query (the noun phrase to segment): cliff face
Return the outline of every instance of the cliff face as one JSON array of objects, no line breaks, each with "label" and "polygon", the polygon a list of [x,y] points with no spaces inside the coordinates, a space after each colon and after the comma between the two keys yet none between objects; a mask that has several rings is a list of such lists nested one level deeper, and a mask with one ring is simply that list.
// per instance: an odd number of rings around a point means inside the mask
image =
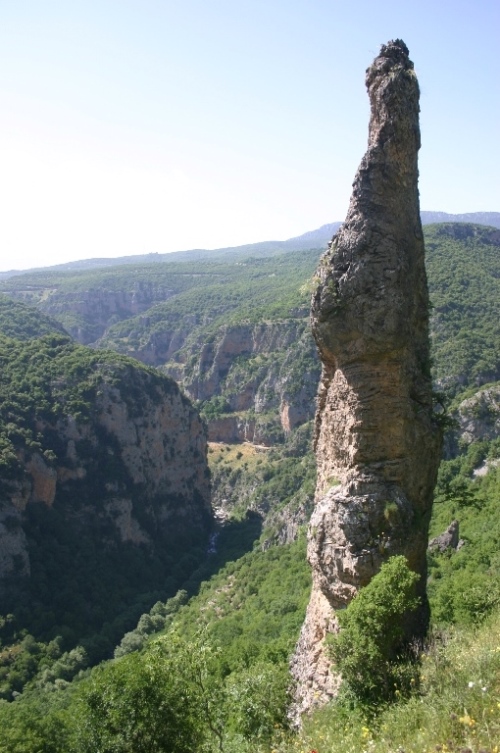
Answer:
[{"label": "cliff face", "polygon": [[359,589],[368,583],[388,556],[404,553],[412,569],[421,574],[420,587],[422,606],[414,624],[408,626],[409,634],[425,631],[428,614],[425,587],[427,536],[433,490],[440,456],[440,434],[433,422],[428,332],[428,298],[421,223],[419,214],[417,154],[420,146],[418,83],[405,45],[399,39],[384,46],[367,73],[366,80],[371,106],[368,148],[357,173],[347,218],[322,258],[316,276],[317,285],[312,302],[312,327],[323,367],[318,397],[315,444],[318,474],[315,509],[310,522],[308,556],[313,572],[313,591],[292,668],[298,683],[298,709],[306,709],[335,693],[340,678],[331,669],[323,645],[326,634],[336,630],[335,610],[345,607]]},{"label": "cliff face", "polygon": [[16,291],[16,297],[31,304],[38,304],[45,314],[59,318],[71,336],[83,344],[94,343],[112,323],[131,317],[149,309],[152,305],[169,299],[175,293],[166,284],[138,281],[127,290],[99,289],[84,289],[73,291],[59,290],[56,285],[52,288],[32,289]]},{"label": "cliff face", "polygon": [[[183,556],[188,556],[191,547],[205,547],[212,520],[210,497],[206,431],[197,412],[172,380],[116,355],[95,353],[59,337],[8,345],[15,360],[14,351],[29,354],[22,362],[27,364],[31,353],[42,365],[44,353],[50,369],[38,365],[35,377],[28,369],[26,377],[36,384],[37,395],[17,422],[23,429],[1,424],[5,446],[10,448],[8,472],[3,476],[0,491],[0,584],[11,590],[19,583],[29,588],[41,577],[40,569],[48,568],[59,584],[47,587],[56,591],[65,580],[71,581],[71,568],[75,579],[91,584],[92,578],[113,581],[112,567],[123,572],[123,589],[141,589],[126,568],[143,568],[143,591],[159,588]],[[84,576],[87,567],[93,575]]]},{"label": "cliff face", "polygon": [[202,402],[223,398],[224,406],[223,415],[209,415],[209,440],[226,442],[247,441],[271,445],[281,440],[297,427],[312,419],[314,414],[314,398],[320,372],[305,318],[298,317],[284,320],[221,326],[209,339],[190,343],[178,357],[183,363],[165,365],[167,372],[180,381],[189,396]]}]

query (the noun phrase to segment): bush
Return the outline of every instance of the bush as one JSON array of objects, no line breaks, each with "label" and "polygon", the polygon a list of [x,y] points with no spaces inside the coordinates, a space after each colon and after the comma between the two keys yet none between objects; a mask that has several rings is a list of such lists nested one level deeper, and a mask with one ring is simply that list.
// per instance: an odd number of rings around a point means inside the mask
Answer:
[{"label": "bush", "polygon": [[[212,657],[209,646],[201,641],[185,644],[173,636],[170,642],[158,639],[144,654],[133,653],[107,664],[101,664],[93,671],[90,681],[82,687],[79,753],[173,753],[189,753],[202,749],[205,742],[215,734],[221,735],[214,718],[213,698],[209,694],[213,689],[208,676]],[[214,702],[218,700],[217,692],[213,692]]]},{"label": "bush", "polygon": [[229,725],[237,735],[249,742],[254,744],[254,751],[257,741],[270,746],[277,729],[286,728],[288,724],[287,709],[290,699],[288,695],[289,678],[287,665],[277,666],[268,662],[260,662],[249,668],[236,673],[230,676],[228,683],[229,717]]},{"label": "bush", "polygon": [[414,673],[408,660],[410,655],[404,644],[405,634],[404,627],[409,614],[417,608],[419,600],[415,595],[415,585],[420,576],[411,571],[404,556],[395,556],[383,565],[380,571],[365,588],[360,591],[344,611],[338,613],[340,632],[331,639],[331,655],[342,675],[344,683],[344,693],[351,693],[362,703],[375,704],[390,700],[411,687]]}]

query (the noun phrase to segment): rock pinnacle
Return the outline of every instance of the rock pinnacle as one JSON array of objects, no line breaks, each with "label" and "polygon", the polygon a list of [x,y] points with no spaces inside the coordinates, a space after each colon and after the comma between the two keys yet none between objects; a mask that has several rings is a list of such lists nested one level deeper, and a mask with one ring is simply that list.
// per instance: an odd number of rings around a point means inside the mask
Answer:
[{"label": "rock pinnacle", "polygon": [[297,683],[297,714],[336,694],[340,680],[324,648],[325,635],[338,629],[335,610],[344,608],[360,588],[366,585],[388,557],[404,553],[411,568],[420,574],[421,609],[407,626],[408,637],[425,633],[428,621],[428,604],[425,593],[427,540],[433,493],[440,456],[441,434],[433,418],[428,326],[428,294],[424,258],[424,245],[419,209],[417,156],[420,145],[418,81],[406,45],[399,39],[384,45],[365,75],[371,107],[368,147],[357,172],[347,218],[322,258],[316,273],[311,315],[312,328],[322,363],[322,377],[318,394],[315,437],[318,476],[315,503],[308,536],[308,555],[313,577],[312,595],[291,669]]}]

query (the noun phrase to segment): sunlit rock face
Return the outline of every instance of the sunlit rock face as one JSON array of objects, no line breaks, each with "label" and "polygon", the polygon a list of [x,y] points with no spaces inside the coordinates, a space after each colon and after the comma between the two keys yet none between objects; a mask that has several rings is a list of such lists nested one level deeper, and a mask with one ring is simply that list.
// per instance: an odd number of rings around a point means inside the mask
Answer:
[{"label": "sunlit rock face", "polygon": [[292,666],[297,685],[297,710],[299,714],[335,694],[340,680],[324,649],[325,634],[338,630],[334,611],[345,607],[360,588],[367,584],[389,556],[403,553],[414,570],[420,574],[421,609],[407,627],[409,635],[425,632],[429,609],[425,593],[426,553],[433,490],[440,456],[441,434],[433,419],[428,330],[428,295],[424,259],[424,244],[419,210],[417,154],[420,146],[418,82],[404,42],[397,40],[384,45],[365,76],[371,105],[368,146],[355,178],[347,218],[324,254],[316,274],[311,315],[313,332],[323,367],[317,402],[315,445],[318,474],[315,509],[310,523],[308,554],[313,576],[312,595]]}]

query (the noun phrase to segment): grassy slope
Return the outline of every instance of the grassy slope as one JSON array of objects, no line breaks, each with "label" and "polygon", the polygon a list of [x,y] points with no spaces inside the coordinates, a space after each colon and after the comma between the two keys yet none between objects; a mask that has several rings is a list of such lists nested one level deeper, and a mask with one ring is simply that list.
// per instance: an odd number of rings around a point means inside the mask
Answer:
[{"label": "grassy slope", "polygon": [[430,753],[436,751],[446,753],[498,753],[500,736],[500,616],[497,612],[478,629],[453,629],[435,636],[421,659],[420,688],[410,699],[391,705],[372,718],[367,717],[359,710],[344,711],[332,704],[306,721],[302,735],[275,748],[280,753],[295,753],[315,750],[319,753],[402,753]]}]

